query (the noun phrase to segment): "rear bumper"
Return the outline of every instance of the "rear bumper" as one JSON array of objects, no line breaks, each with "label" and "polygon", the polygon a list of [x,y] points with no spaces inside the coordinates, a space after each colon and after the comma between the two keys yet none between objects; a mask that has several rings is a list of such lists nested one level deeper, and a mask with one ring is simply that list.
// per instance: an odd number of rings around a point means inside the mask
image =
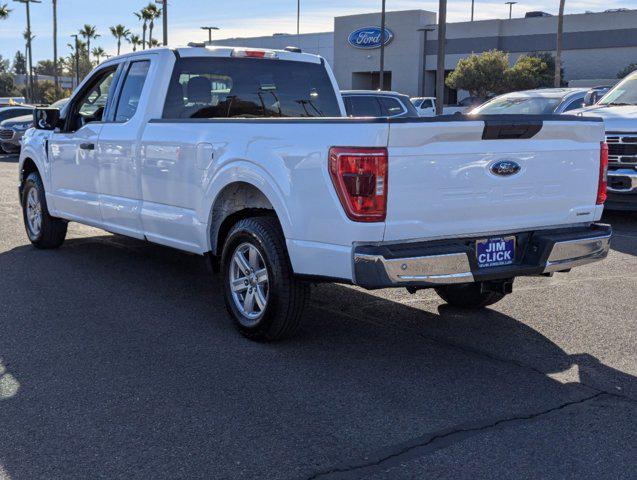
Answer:
[{"label": "rear bumper", "polygon": [[613,231],[609,225],[595,224],[587,227],[516,233],[516,253],[513,265],[478,269],[476,257],[475,242],[484,237],[386,245],[360,245],[354,248],[354,283],[368,289],[411,286],[426,287],[506,279],[520,276],[539,275],[568,270],[575,267],[601,260],[607,256]]}]

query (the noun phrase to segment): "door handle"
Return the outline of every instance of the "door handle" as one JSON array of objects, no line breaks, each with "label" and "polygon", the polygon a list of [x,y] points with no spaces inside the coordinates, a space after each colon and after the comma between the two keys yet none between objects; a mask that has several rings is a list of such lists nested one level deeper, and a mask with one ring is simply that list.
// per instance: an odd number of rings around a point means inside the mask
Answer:
[{"label": "door handle", "polygon": [[94,150],[95,148],[95,144],[93,143],[81,143],[79,146],[80,149],[87,150]]}]

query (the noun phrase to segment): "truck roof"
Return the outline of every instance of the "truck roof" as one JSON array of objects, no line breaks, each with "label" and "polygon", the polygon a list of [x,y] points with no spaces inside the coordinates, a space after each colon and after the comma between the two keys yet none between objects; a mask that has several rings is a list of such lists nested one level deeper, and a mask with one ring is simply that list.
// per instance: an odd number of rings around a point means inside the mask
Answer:
[{"label": "truck roof", "polygon": [[199,57],[218,57],[222,58],[237,57],[249,57],[255,54],[263,52],[264,58],[303,62],[319,64],[323,61],[322,57],[312,54],[286,50],[231,46],[206,46],[197,44],[190,46],[164,47],[164,46],[128,53],[112,57],[103,63],[106,63],[132,57],[139,56],[152,52],[160,53],[165,52],[177,53],[182,57],[188,58]]}]

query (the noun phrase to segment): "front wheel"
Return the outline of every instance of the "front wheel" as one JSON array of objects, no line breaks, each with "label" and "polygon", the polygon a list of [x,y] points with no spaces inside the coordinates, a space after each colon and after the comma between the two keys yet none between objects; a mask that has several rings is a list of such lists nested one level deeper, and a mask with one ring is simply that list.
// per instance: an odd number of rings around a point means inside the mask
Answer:
[{"label": "front wheel", "polygon": [[294,277],[288,257],[282,232],[276,218],[268,216],[241,219],[230,231],[224,244],[221,263],[224,285],[226,307],[240,332],[250,339],[261,341],[274,341],[293,335],[299,325],[309,293],[309,284]]},{"label": "front wheel", "polygon": [[453,285],[435,288],[436,293],[448,304],[455,307],[466,309],[480,309],[496,303],[503,299],[506,294],[498,292],[488,291],[482,291],[480,283],[463,285]]},{"label": "front wheel", "polygon": [[65,239],[67,231],[67,222],[61,219],[53,217],[49,214],[46,200],[44,187],[41,179],[38,173],[32,172],[27,178],[24,183],[22,195],[23,217],[26,231],[29,239],[35,247],[43,249],[52,249],[61,246]]}]

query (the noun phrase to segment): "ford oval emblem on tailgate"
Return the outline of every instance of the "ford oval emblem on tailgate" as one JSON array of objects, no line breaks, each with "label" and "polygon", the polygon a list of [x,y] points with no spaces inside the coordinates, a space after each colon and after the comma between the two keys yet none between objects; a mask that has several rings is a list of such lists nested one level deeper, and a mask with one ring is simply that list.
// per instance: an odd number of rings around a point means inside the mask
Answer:
[{"label": "ford oval emblem on tailgate", "polygon": [[510,160],[502,160],[494,163],[490,166],[490,170],[494,175],[503,176],[509,176],[513,175],[517,173],[521,170],[521,166],[517,162]]}]

